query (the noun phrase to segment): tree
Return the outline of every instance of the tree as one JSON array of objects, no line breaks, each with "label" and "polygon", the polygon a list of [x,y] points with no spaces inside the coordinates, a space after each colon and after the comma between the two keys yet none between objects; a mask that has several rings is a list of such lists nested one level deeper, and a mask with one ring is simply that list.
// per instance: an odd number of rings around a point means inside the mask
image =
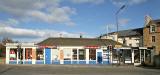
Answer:
[{"label": "tree", "polygon": [[6,43],[18,43],[18,41],[13,41],[12,39],[8,38],[4,38],[1,40],[0,47],[0,57],[5,57],[6,55],[6,46],[5,48]]}]

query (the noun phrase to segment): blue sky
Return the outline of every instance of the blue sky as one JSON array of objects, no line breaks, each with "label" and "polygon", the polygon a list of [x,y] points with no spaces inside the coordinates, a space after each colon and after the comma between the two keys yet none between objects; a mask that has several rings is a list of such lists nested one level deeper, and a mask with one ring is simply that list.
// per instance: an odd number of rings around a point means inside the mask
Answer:
[{"label": "blue sky", "polygon": [[84,37],[90,38],[97,37],[103,34],[107,33],[107,31],[106,27],[108,26],[109,28],[108,32],[111,32],[116,31],[116,21],[115,14],[118,9],[124,4],[127,6],[118,14],[119,20],[119,30],[123,30],[137,28],[143,27],[145,20],[145,15],[150,15],[152,19],[160,19],[159,13],[160,13],[159,7],[160,0],[0,0],[0,38],[6,37],[23,42],[38,42],[49,37],[59,37],[59,34],[62,34],[64,38],[65,37],[73,37],[78,38],[81,33]]}]

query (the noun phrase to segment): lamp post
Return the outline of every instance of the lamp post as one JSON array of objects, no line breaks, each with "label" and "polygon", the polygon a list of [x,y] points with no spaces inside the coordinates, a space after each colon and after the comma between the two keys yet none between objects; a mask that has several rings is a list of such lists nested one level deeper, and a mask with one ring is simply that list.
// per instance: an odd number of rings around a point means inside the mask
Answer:
[{"label": "lamp post", "polygon": [[[117,30],[117,43],[118,41],[118,15],[121,10],[124,9],[125,5],[124,5],[116,12],[115,16],[116,14],[116,18]],[[120,64],[120,52],[119,54],[120,51],[117,47],[117,54],[116,52],[117,56],[117,65],[119,60],[119,66]]]},{"label": "lamp post", "polygon": [[116,18],[117,30],[117,43],[118,41],[118,15],[121,10],[126,6],[124,5],[116,12],[115,16],[116,14]]}]

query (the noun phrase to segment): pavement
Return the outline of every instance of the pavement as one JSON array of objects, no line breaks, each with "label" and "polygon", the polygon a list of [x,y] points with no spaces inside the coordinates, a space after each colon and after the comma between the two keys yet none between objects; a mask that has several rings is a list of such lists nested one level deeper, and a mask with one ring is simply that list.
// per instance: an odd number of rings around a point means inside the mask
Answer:
[{"label": "pavement", "polygon": [[34,65],[33,64],[31,65],[22,64],[20,65],[11,65],[1,64],[0,67],[0,75],[160,75],[160,69],[153,69],[140,67],[128,66],[115,66],[107,65],[109,66],[99,65],[45,65],[47,64],[41,65],[36,65],[38,64]]}]

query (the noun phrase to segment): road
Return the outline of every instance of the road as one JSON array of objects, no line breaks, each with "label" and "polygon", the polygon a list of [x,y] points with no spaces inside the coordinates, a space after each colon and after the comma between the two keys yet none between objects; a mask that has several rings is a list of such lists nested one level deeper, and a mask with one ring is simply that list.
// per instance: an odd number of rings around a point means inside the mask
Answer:
[{"label": "road", "polygon": [[0,65],[0,75],[160,75],[160,69],[148,69],[139,67],[129,66],[106,66],[98,65],[94,66],[88,65]]}]

